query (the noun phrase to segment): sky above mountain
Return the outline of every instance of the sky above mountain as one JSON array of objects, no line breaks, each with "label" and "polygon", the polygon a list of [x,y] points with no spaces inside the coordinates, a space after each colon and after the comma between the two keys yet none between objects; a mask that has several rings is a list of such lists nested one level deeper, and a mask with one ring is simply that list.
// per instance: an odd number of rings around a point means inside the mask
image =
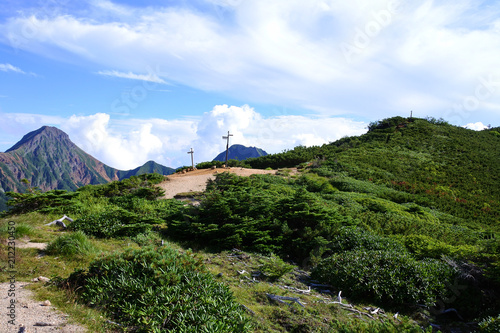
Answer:
[{"label": "sky above mountain", "polygon": [[195,149],[195,162],[211,160],[226,147],[222,135],[232,132],[231,142],[261,148],[272,154],[299,145],[321,145],[345,136],[363,134],[369,122],[396,115],[443,118],[455,125],[481,129],[486,125],[500,126],[500,2],[463,0],[450,1],[346,0],[227,0],[135,1],[3,0],[0,4],[0,151],[6,151],[25,134],[44,125],[56,126],[66,132],[78,146],[110,166],[122,169],[134,168],[149,160],[173,167],[190,164],[189,148]]}]

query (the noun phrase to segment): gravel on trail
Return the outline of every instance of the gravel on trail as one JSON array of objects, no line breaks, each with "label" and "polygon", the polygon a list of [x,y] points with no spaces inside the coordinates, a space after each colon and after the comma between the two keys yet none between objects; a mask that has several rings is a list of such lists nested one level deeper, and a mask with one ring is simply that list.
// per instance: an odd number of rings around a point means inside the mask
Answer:
[{"label": "gravel on trail", "polygon": [[[88,332],[85,328],[78,325],[68,323],[68,316],[58,311],[48,302],[35,300],[32,291],[26,288],[29,282],[15,282],[12,286],[10,282],[0,283],[0,305],[2,316],[0,320],[0,333],[17,333],[21,332],[28,333],[43,333],[47,332],[74,333]],[[25,329],[20,329],[22,324]]]}]

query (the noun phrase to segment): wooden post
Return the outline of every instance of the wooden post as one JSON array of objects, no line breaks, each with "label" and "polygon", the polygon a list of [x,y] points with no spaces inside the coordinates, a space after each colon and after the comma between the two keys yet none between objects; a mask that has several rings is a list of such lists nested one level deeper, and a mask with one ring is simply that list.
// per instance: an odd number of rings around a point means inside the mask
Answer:
[{"label": "wooden post", "polygon": [[227,139],[226,152],[225,163],[226,169],[228,166],[228,155],[229,141],[229,137],[234,135],[232,135],[228,130],[228,134],[229,135],[221,137],[224,139]]},{"label": "wooden post", "polygon": [[192,147],[191,150],[188,152],[186,153],[191,154],[192,168],[194,171],[194,163],[193,156],[194,152]]}]

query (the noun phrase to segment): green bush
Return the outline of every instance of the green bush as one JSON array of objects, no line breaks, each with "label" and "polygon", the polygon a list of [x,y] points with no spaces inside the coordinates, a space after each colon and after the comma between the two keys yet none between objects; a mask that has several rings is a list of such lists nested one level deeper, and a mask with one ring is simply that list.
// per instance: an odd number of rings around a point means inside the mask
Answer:
[{"label": "green bush", "polygon": [[479,323],[479,331],[483,333],[496,333],[500,332],[500,315],[496,316],[498,317],[489,317],[484,319],[480,322]]},{"label": "green bush", "polygon": [[336,191],[333,186],[329,183],[328,179],[327,179],[316,174],[303,174],[295,183],[302,185],[310,192],[315,192],[330,193]]},{"label": "green bush", "polygon": [[182,254],[169,247],[146,247],[139,250],[131,250],[99,259],[91,263],[87,270],[78,270],[71,274],[65,282],[78,292],[79,299],[89,305],[100,308],[112,319],[123,325],[125,329],[137,332],[248,332],[248,322],[244,315],[243,308],[235,301],[231,292],[224,284],[217,282],[211,274],[207,273],[200,259],[188,253]]},{"label": "green bush", "polygon": [[64,190],[52,190],[47,192],[31,191],[26,193],[6,192],[6,194],[9,199],[7,205],[9,206],[8,215],[22,214],[34,211],[60,213],[64,207],[71,205],[71,199],[77,196],[77,194],[73,192],[68,192]]},{"label": "green bush", "polygon": [[124,209],[110,206],[108,211],[83,216],[71,223],[68,227],[69,230],[77,231],[81,231],[88,235],[91,235],[100,238],[105,238],[125,236],[133,236],[151,230],[152,226],[139,218],[137,215]]},{"label": "green bush", "polygon": [[449,255],[452,247],[440,241],[425,235],[409,235],[405,237],[404,242],[409,251],[419,258],[429,257],[432,258],[439,258],[443,255]]},{"label": "green bush", "polygon": [[260,271],[271,281],[275,281],[279,279],[284,275],[290,272],[294,269],[294,266],[285,262],[280,258],[273,254],[268,258],[269,259],[264,261],[263,265],[260,267]]},{"label": "green bush", "polygon": [[347,251],[363,249],[366,250],[394,250],[402,253],[406,252],[405,247],[397,241],[391,238],[377,235],[356,227],[341,227],[332,238],[330,249],[335,253],[339,253]]},{"label": "green bush", "polygon": [[47,254],[54,255],[65,255],[69,256],[80,255],[84,255],[95,251],[94,247],[85,234],[81,230],[76,232],[61,236],[50,242],[47,246],[46,250]]},{"label": "green bush", "polygon": [[439,299],[446,297],[448,283],[452,284],[455,273],[447,264],[434,260],[428,260],[418,261],[407,253],[391,250],[355,250],[334,255],[321,261],[319,265],[313,270],[311,275],[314,279],[322,281],[338,287],[351,297],[364,299],[396,305],[402,305],[406,303],[432,305]]},{"label": "green bush", "polygon": [[158,233],[151,231],[148,232],[135,235],[137,236],[131,237],[131,240],[135,242],[140,246],[154,245],[156,243],[160,241],[160,237],[159,237]]}]

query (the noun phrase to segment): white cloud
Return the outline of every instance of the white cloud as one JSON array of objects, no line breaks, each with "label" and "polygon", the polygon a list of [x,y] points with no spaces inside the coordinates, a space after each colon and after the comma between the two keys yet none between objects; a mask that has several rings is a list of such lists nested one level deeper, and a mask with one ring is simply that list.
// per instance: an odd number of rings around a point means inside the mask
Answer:
[{"label": "white cloud", "polygon": [[487,128],[489,128],[481,122],[477,122],[475,123],[470,123],[464,126],[464,128],[473,129],[471,130],[479,131],[483,130]]},{"label": "white cloud", "polygon": [[110,118],[108,114],[99,113],[89,116],[73,116],[65,123],[61,127],[82,149],[102,161],[118,169],[131,169],[140,166],[149,160],[153,156],[158,157],[161,153],[163,146],[162,141],[155,135],[151,133],[153,124],[146,122],[127,129],[124,133],[116,132],[109,126]]},{"label": "white cloud", "polygon": [[[425,1],[419,4],[388,0],[339,2],[331,0],[278,0],[274,1],[206,0],[203,11],[188,6],[135,8],[116,4],[110,1],[93,1],[91,10],[82,14],[21,17],[13,17],[0,26],[0,30],[12,46],[56,58],[62,50],[93,63],[115,69],[100,74],[140,79],[147,66],[163,69],[154,79],[172,81],[203,90],[223,92],[248,101],[290,105],[294,107],[307,107],[325,116],[355,114],[374,121],[382,116],[406,113],[417,105],[421,114],[440,117],[464,96],[473,92],[478,78],[500,68],[500,48],[498,11],[500,5],[492,3],[481,7],[479,1]],[[500,94],[495,93],[486,102],[500,106]],[[341,45],[350,45],[353,52],[351,60],[342,50]],[[463,111],[458,120],[465,124],[470,115]],[[498,106],[489,117],[497,119],[500,113]],[[418,96],[423,96],[425,100],[419,103]]]},{"label": "white cloud", "polygon": [[19,73],[24,74],[26,74],[26,72],[25,72],[19,68],[14,66],[10,64],[0,64],[0,71],[8,72],[10,71]]},{"label": "white cloud", "polygon": [[226,141],[221,138],[227,135],[227,130],[233,135],[230,139],[230,145],[235,143],[262,148],[269,153],[277,153],[287,149],[291,149],[299,145],[309,146],[314,145],[321,145],[339,139],[344,136],[358,135],[366,132],[366,123],[352,121],[344,118],[316,117],[311,117],[288,115],[285,110],[278,116],[266,118],[247,105],[241,107],[222,105],[217,105],[210,112],[206,112],[198,124],[197,133],[197,139],[193,144],[198,147],[196,156],[202,161],[212,160],[218,154],[225,149]]},{"label": "white cloud", "polygon": [[262,148],[269,153],[275,153],[301,145],[307,146],[324,144],[347,135],[357,135],[365,132],[366,123],[355,122],[342,118],[311,118],[284,114],[277,117],[265,118],[248,105],[240,106],[217,105],[210,112],[205,112],[201,118],[172,120],[156,119],[137,119],[125,121],[113,121],[108,114],[101,113],[88,116],[72,116],[60,126],[66,131],[74,142],[87,152],[110,166],[123,170],[136,168],[150,159],[172,168],[191,163],[187,152],[193,147],[195,163],[211,160],[225,149],[226,141],[221,138],[230,132],[230,146],[235,143]]},{"label": "white cloud", "polygon": [[152,82],[157,83],[165,84],[168,83],[164,80],[160,78],[155,74],[154,73],[146,74],[137,74],[130,72],[126,73],[112,70],[103,70],[105,71],[100,71],[96,73],[100,75],[122,78]]}]

